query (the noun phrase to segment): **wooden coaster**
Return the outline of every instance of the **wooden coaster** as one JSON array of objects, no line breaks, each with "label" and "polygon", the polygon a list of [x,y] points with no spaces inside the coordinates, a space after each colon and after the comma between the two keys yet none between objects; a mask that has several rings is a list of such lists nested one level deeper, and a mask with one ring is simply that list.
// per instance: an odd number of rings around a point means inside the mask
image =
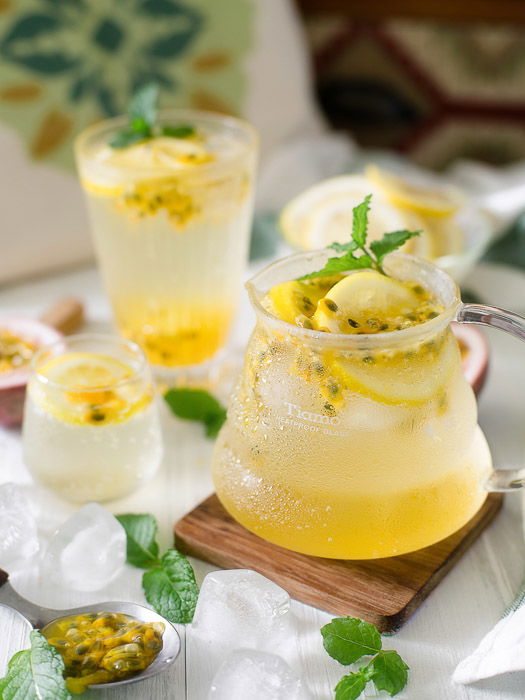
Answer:
[{"label": "wooden coaster", "polygon": [[501,508],[503,499],[502,494],[490,493],[481,509],[463,528],[446,539],[419,551],[396,557],[373,560],[348,561],[318,558],[292,552],[267,542],[248,531],[229,516],[214,494],[177,522],[174,528],[177,548],[182,552],[224,568],[249,568],[257,571],[279,584],[295,599],[339,616],[354,616],[375,624],[381,632],[392,632],[398,629],[418,607],[492,520]]}]

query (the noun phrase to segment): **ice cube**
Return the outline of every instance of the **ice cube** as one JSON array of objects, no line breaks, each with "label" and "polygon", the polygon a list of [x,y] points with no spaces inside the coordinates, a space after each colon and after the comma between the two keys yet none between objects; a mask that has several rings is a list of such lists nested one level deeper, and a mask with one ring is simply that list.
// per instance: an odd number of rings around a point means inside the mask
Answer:
[{"label": "ice cube", "polygon": [[310,696],[301,680],[282,658],[274,654],[246,649],[239,649],[231,654],[220,667],[212,682],[207,700],[274,700],[307,700]]},{"label": "ice cube", "polygon": [[44,581],[47,579],[63,588],[79,591],[96,591],[106,586],[121,572],[126,558],[126,535],[122,526],[112,514],[96,503],[90,503],[80,508],[58,528],[50,540],[41,565],[41,576]]},{"label": "ice cube", "polygon": [[31,558],[39,549],[35,519],[28,499],[22,487],[12,483],[6,483],[0,486],[0,566],[8,571],[12,571],[21,566]]},{"label": "ice cube", "polygon": [[290,610],[290,598],[286,591],[257,572],[250,570],[224,570],[209,573],[203,581],[192,625],[192,633],[200,638],[219,645],[223,653],[242,647],[262,650],[273,651],[280,645],[295,642],[295,631]]}]

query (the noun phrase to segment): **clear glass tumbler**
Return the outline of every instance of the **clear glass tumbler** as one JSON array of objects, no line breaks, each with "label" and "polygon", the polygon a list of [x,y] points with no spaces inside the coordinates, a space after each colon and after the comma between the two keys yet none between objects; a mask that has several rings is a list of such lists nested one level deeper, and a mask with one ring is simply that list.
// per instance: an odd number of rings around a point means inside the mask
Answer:
[{"label": "clear glass tumbler", "polygon": [[32,361],[32,374],[28,382],[23,427],[23,446],[26,465],[37,480],[69,500],[77,502],[106,501],[126,495],[153,476],[162,459],[162,439],[150,370],[143,353],[137,345],[119,338],[94,334],[84,334],[63,339],[38,351]]},{"label": "clear glass tumbler", "polygon": [[258,138],[250,125],[236,119],[199,111],[167,110],[160,113],[159,125],[168,127],[189,126],[193,135],[187,138],[158,137],[121,149],[110,148],[109,143],[117,131],[126,125],[126,118],[120,117],[97,124],[81,134],[76,143],[77,164],[88,204],[101,271],[120,333],[141,346],[151,364],[160,369],[173,369],[201,364],[211,359],[225,345],[237,305],[246,263],[253,204],[253,182]]}]

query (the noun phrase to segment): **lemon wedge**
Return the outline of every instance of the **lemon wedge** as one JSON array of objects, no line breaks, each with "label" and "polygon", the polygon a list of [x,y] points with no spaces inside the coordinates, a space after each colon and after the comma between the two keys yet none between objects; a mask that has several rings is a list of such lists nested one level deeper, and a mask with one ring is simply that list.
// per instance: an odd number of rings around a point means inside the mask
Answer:
[{"label": "lemon wedge", "polygon": [[440,342],[436,341],[421,345],[412,352],[407,348],[390,356],[386,353],[371,353],[355,358],[336,356],[328,364],[330,373],[345,389],[353,391],[381,403],[396,405],[419,405],[435,399],[439,399],[449,381],[452,374],[459,366],[459,356],[458,344],[451,332],[447,331]]},{"label": "lemon wedge", "polygon": [[335,333],[353,333],[357,332],[372,333],[382,330],[394,330],[404,315],[413,313],[422,302],[414,290],[398,281],[373,270],[354,271],[334,285],[318,303],[318,307],[312,319],[315,328]]},{"label": "lemon wedge", "polygon": [[[369,213],[368,242],[381,238],[386,231],[398,230],[412,227],[416,229],[421,228],[414,212],[410,212],[410,216],[397,210],[387,199],[382,190],[365,177],[360,175],[350,175],[333,178],[317,184],[297,196],[286,205],[281,214],[279,224],[284,237],[290,245],[301,250],[313,250],[325,247],[333,242],[347,242],[350,238],[352,223],[352,209],[363,201],[364,197],[369,194],[373,194],[372,205]],[[411,252],[414,244],[411,238],[403,248],[404,252]]]},{"label": "lemon wedge", "polygon": [[452,188],[433,188],[421,187],[373,165],[369,165],[365,170],[366,179],[376,185],[391,204],[397,207],[405,208],[422,216],[441,217],[448,217],[455,213],[463,203],[463,199],[458,191]]}]

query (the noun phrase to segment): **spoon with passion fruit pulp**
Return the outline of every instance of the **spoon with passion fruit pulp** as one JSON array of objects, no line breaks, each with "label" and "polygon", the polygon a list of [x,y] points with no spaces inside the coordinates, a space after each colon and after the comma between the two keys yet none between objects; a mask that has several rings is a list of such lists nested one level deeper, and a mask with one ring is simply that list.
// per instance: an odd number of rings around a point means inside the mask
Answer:
[{"label": "spoon with passion fruit pulp", "polygon": [[48,641],[61,655],[64,661],[66,681],[69,690],[74,693],[82,693],[87,687],[100,689],[142,681],[167,669],[179,655],[181,645],[179,635],[171,623],[152,610],[141,605],[129,602],[105,602],[71,609],[57,610],[38,606],[19,595],[10,585],[7,572],[0,569],[0,606],[9,607],[21,615],[30,626],[41,631]]}]

